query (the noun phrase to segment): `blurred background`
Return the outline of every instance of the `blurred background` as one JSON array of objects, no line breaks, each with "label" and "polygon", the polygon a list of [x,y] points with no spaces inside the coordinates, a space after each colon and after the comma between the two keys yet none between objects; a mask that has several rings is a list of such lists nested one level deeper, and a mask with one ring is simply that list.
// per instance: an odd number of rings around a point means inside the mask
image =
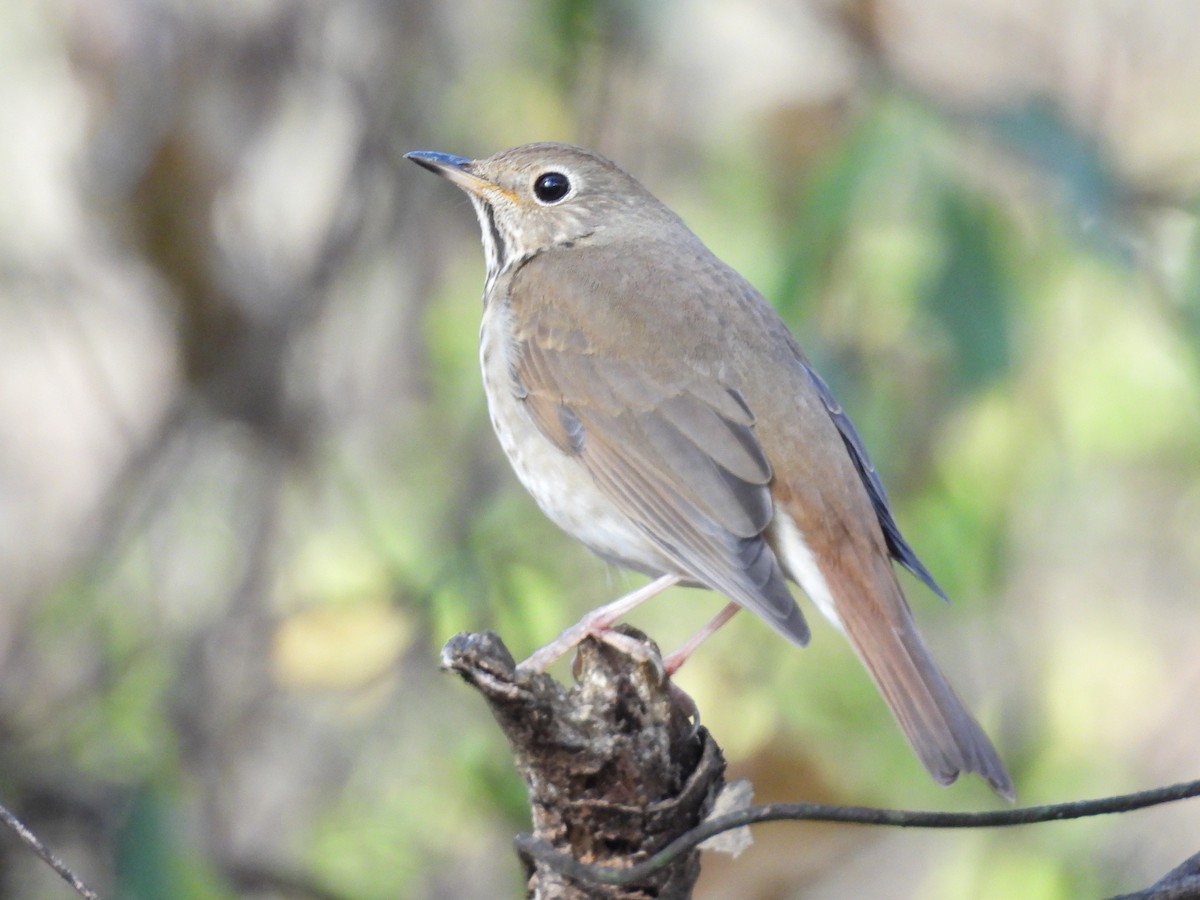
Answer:
[{"label": "blurred background", "polygon": [[[859,426],[891,493],[902,528],[954,601],[948,608],[909,578],[909,596],[937,657],[997,742],[1026,804],[1112,794],[1200,776],[1200,238],[1200,8],[1188,0],[752,0],[535,0],[44,1],[0,4],[0,797],[105,896],[127,898],[439,898],[519,896],[522,881],[509,841],[529,820],[507,747],[478,697],[438,669],[439,647],[458,630],[496,629],[519,656],[638,580],[602,565],[545,521],[514,479],[490,431],[475,357],[484,259],[466,197],[400,158],[413,148],[482,156],[514,144],[553,138],[593,146],[637,175],[779,308]],[[937,833],[790,824],[763,825],[741,859],[706,857],[701,898],[1078,898],[1143,888],[1200,847],[1200,808],[1193,803],[1097,820],[988,832]],[[974,781],[943,791],[924,775],[846,644],[807,607],[816,634],[801,653],[744,615],[711,640],[678,677],[757,801],[811,800],[949,809],[992,808],[996,801]],[[632,619],[670,649],[721,607],[716,595],[676,590]],[[8,833],[0,834],[0,895],[19,899],[75,896]]]}]

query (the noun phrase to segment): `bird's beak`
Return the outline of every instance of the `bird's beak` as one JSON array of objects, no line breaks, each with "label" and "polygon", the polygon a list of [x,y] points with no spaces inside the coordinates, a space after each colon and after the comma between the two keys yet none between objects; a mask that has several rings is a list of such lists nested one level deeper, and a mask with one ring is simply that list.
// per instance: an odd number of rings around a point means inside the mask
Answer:
[{"label": "bird's beak", "polygon": [[472,161],[467,159],[449,154],[429,151],[412,151],[405,154],[406,158],[455,184],[469,194],[485,199],[489,199],[500,194],[514,200],[510,192],[470,171]]}]

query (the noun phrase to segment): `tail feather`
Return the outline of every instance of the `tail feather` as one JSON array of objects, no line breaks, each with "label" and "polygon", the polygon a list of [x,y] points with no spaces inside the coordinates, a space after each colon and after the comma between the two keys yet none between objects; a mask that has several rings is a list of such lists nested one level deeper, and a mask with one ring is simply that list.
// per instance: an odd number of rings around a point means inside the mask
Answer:
[{"label": "tail feather", "polygon": [[[873,592],[843,573],[830,581],[833,594],[838,598],[837,613],[845,632],[915,752],[935,780],[944,785],[952,784],[962,772],[976,773],[983,777],[997,794],[1010,801],[1016,799],[1012,781],[989,739],[946,681],[919,634],[889,563],[883,563],[875,573]],[[887,597],[880,598],[877,593],[886,585]]]}]

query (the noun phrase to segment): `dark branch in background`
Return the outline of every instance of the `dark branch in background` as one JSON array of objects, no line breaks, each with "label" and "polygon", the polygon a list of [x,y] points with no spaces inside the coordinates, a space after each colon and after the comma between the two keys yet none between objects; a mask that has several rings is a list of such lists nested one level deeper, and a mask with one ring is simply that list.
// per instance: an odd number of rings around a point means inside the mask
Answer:
[{"label": "dark branch in background", "polygon": [[1200,853],[1197,853],[1169,873],[1162,879],[1146,890],[1111,898],[1111,900],[1190,900],[1200,896]]},{"label": "dark branch in background", "polygon": [[520,851],[579,880],[602,884],[623,885],[643,878],[717,834],[736,828],[773,821],[817,821],[879,826],[946,829],[1007,827],[1125,812],[1161,804],[1200,796],[1199,780],[1136,793],[1104,798],[989,812],[967,813],[898,810],[808,803],[763,805],[742,810],[707,821],[683,835],[639,865],[626,869],[583,864],[528,835],[517,836],[516,842]]},{"label": "dark branch in background", "polygon": [[24,844],[45,862],[79,894],[89,900],[99,900],[99,896],[80,879],[13,814],[4,806],[0,804],[0,820],[15,832]]}]

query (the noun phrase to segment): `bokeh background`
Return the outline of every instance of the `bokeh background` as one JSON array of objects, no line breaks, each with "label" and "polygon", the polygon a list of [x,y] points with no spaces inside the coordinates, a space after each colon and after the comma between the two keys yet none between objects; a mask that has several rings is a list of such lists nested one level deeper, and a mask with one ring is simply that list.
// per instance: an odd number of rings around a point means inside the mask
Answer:
[{"label": "bokeh background", "polygon": [[[411,148],[481,156],[517,143],[557,138],[596,147],[636,174],[779,308],[858,424],[891,492],[902,528],[954,601],[950,608],[907,580],[925,636],[1008,760],[1024,804],[1106,795],[1200,775],[1200,9],[1190,0],[662,0],[344,0],[105,0],[0,3],[0,796],[105,896],[128,898],[441,898],[518,896],[522,886],[509,839],[529,823],[505,743],[477,696],[437,669],[440,645],[458,630],[496,628],[519,655],[636,581],[591,558],[543,519],[512,476],[490,432],[475,359],[483,264],[474,217],[461,193],[400,159]],[[763,826],[741,859],[706,858],[701,898],[1075,898],[1143,888],[1200,847],[1200,807],[1186,806],[1002,832],[920,833],[792,824]],[[980,783],[938,789],[921,771],[846,645],[820,622],[811,648],[799,653],[750,617],[738,617],[679,676],[755,798],[962,809],[995,805]],[[670,648],[720,607],[717,596],[677,590],[632,619]],[[75,896],[10,835],[0,834],[0,895],[17,899]]]}]

